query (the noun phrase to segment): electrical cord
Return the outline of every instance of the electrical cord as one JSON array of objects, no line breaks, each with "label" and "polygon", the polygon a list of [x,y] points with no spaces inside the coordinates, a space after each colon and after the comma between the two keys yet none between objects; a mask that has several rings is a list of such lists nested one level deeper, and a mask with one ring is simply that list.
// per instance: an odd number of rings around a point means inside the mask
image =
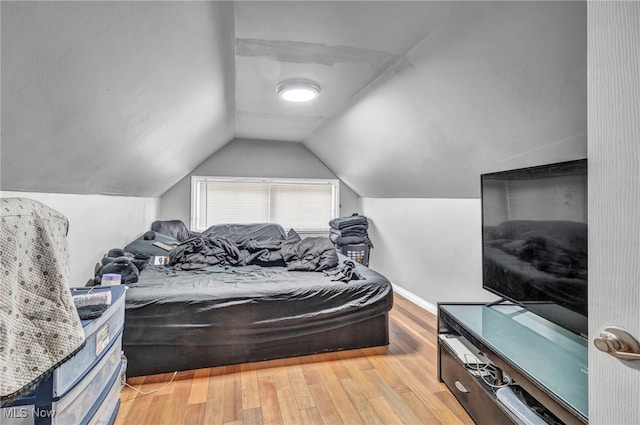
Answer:
[{"label": "electrical cord", "polygon": [[[471,371],[476,372],[478,377],[488,386],[492,388],[502,388],[514,384],[512,378],[502,372],[502,370],[492,364],[489,359],[485,357],[483,362],[473,355],[465,354],[464,355],[465,368]],[[490,382],[487,378],[489,376],[493,377],[494,382],[501,382],[497,384]]]},{"label": "electrical cord", "polygon": [[177,374],[177,371],[175,371],[171,379],[171,380],[161,387],[150,391],[142,391],[134,387],[129,384],[124,380],[120,379],[120,381],[123,385],[128,387],[143,395],[147,395],[158,392],[169,386],[174,380]]}]

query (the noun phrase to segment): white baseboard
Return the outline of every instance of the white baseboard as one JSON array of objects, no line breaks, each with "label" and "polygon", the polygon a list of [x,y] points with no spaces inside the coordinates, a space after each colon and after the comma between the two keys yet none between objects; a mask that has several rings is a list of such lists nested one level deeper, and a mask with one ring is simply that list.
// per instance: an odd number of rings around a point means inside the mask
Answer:
[{"label": "white baseboard", "polygon": [[403,297],[407,299],[415,304],[419,307],[437,316],[437,307],[431,303],[430,303],[407,290],[393,283],[392,284],[393,290]]}]

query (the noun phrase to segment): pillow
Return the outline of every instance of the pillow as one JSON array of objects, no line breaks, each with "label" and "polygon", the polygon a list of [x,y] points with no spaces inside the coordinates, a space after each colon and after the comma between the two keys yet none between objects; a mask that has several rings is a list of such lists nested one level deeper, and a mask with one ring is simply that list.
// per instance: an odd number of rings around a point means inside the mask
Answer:
[{"label": "pillow", "polygon": [[296,257],[299,243],[302,239],[294,229],[290,229],[286,239],[282,244],[280,250],[281,255],[284,261],[287,262],[292,261]]},{"label": "pillow", "polygon": [[297,253],[293,260],[287,264],[287,270],[294,271],[322,271],[331,269],[337,266],[339,262],[337,253],[333,244],[327,237],[308,237],[297,243]]},{"label": "pillow", "polygon": [[[172,237],[152,231],[148,231],[124,247],[124,251],[130,253],[149,257],[156,256],[167,256],[171,250],[180,244],[180,241]],[[169,248],[169,250],[163,248],[162,246]]]},{"label": "pillow", "polygon": [[176,239],[181,242],[189,239],[193,237],[200,236],[200,233],[196,232],[190,231],[184,223],[180,220],[157,220],[152,223],[151,227],[151,231],[165,235]]},{"label": "pillow", "polygon": [[286,238],[286,233],[281,225],[273,223],[256,223],[252,224],[224,224],[214,225],[210,227],[202,233],[202,237],[223,237],[239,245],[243,245],[250,240],[260,241],[283,240]]}]

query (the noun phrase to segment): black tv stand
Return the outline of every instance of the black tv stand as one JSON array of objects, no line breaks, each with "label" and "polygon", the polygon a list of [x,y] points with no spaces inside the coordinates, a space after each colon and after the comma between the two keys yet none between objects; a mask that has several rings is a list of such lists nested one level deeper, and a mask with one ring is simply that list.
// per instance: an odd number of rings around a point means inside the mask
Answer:
[{"label": "black tv stand", "polygon": [[[549,421],[555,419],[560,423],[580,425],[588,423],[588,381],[587,340],[516,305],[502,302],[498,303],[438,303],[438,379],[445,383],[477,424],[496,424],[529,423],[522,417],[531,414],[534,419]],[[504,390],[497,390],[501,386],[508,387]],[[509,383],[520,388],[511,388]]]}]

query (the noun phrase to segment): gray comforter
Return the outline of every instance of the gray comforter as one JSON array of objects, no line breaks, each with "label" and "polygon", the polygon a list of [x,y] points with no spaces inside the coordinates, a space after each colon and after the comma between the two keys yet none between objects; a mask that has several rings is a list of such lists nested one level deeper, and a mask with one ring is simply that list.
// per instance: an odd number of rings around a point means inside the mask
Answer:
[{"label": "gray comforter", "polygon": [[217,265],[239,266],[258,265],[263,267],[274,266],[286,266],[288,270],[297,271],[322,271],[334,268],[338,265],[338,258],[334,245],[327,237],[311,237],[302,239],[294,232],[289,235],[286,240],[271,240],[263,241],[249,240],[239,245],[224,237],[195,237],[183,242],[170,252],[170,258],[169,267],[179,270],[197,270]]}]

